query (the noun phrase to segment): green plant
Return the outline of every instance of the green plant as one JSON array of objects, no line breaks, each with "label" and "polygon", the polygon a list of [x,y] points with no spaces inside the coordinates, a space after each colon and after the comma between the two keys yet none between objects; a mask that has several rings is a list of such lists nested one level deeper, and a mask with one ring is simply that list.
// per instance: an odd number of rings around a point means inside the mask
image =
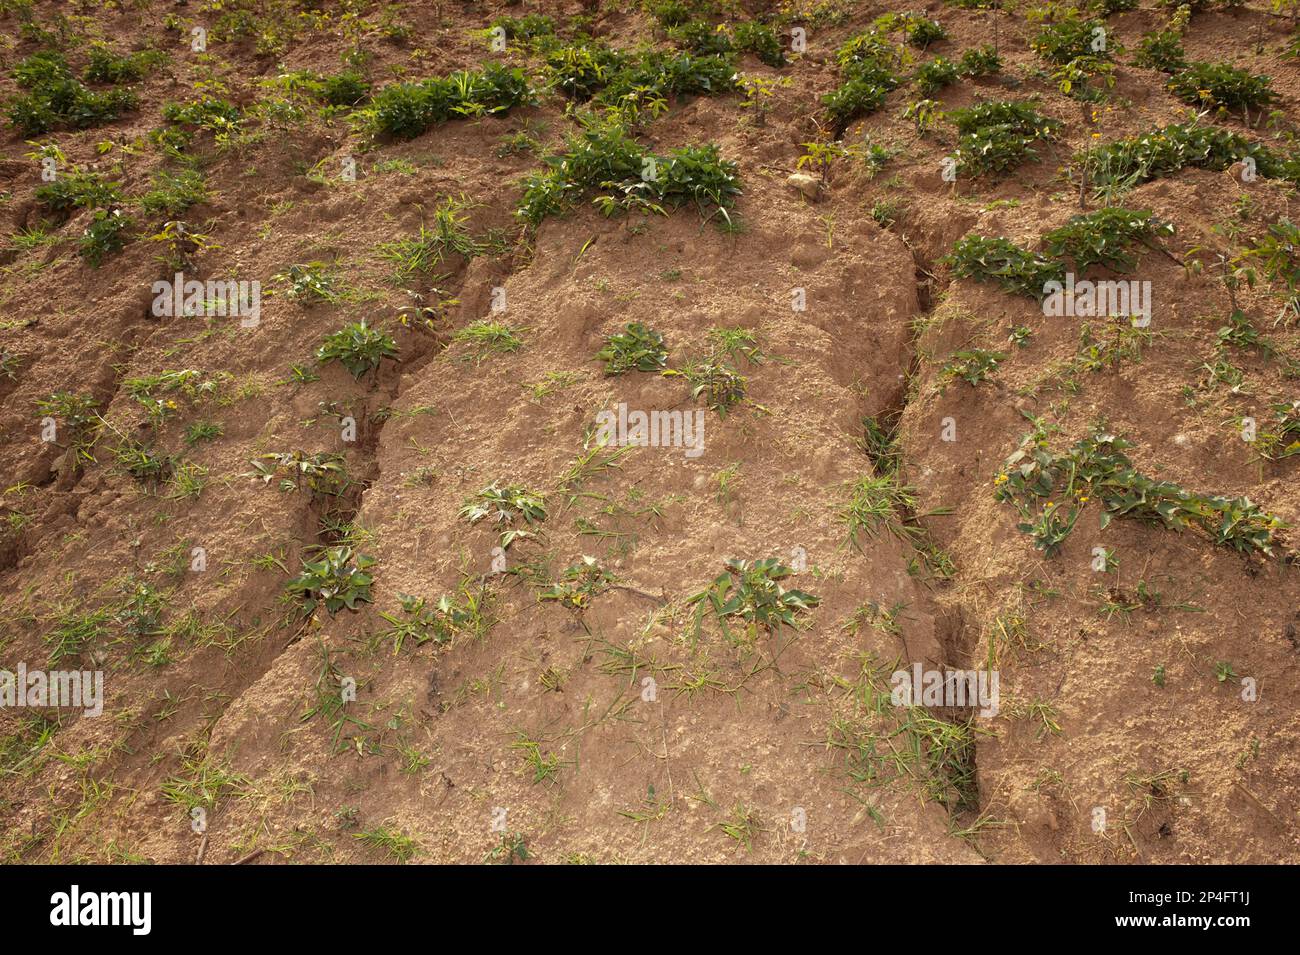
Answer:
[{"label": "green plant", "polygon": [[959,135],[958,147],[955,153],[959,170],[976,177],[1009,171],[1028,159],[1037,159],[1036,143],[1054,141],[1061,125],[1059,121],[1040,114],[1029,101],[985,101],[974,106],[950,111],[946,117],[956,125]]},{"label": "green plant", "polygon": [[845,82],[822,98],[822,104],[833,127],[836,136],[840,137],[853,120],[873,113],[882,106],[889,92],[897,88],[901,81],[888,66],[870,62],[863,62],[853,67]]},{"label": "green plant", "polygon": [[127,233],[134,225],[134,221],[119,210],[98,209],[93,213],[91,221],[84,231],[79,243],[80,255],[93,267],[98,268],[106,257],[124,248],[128,239]]},{"label": "green plant", "polygon": [[332,303],[338,300],[339,296],[334,276],[329,267],[323,262],[315,261],[304,264],[292,264],[284,271],[273,275],[273,281],[287,284],[286,294],[290,299],[295,301]]},{"label": "green plant", "polygon": [[1099,20],[1085,20],[1074,17],[1066,17],[1056,22],[1046,24],[1030,43],[1033,50],[1052,65],[1064,65],[1076,60],[1099,56],[1103,58],[1109,57],[1111,50],[1104,23]]},{"label": "green plant", "polygon": [[1197,61],[1174,75],[1169,82],[1169,89],[1182,100],[1194,106],[1240,110],[1249,122],[1249,110],[1253,108],[1263,109],[1276,99],[1270,77],[1253,73],[1227,64],[1211,64]]},{"label": "green plant", "polygon": [[995,352],[982,349],[972,349],[956,351],[940,370],[939,378],[942,383],[958,378],[965,381],[973,387],[986,379],[1007,356],[1001,352]]},{"label": "green plant", "polygon": [[953,276],[974,278],[978,281],[995,281],[1006,291],[1030,296],[1040,300],[1045,296],[1044,286],[1049,282],[1063,282],[1065,277],[1064,266],[1041,255],[1023,249],[1003,238],[992,239],[978,236],[968,236],[955,243],[952,252],[942,260],[952,269]]},{"label": "green plant", "polygon": [[937,57],[918,66],[913,76],[913,80],[922,94],[927,97],[933,95],[960,78],[962,72],[959,65],[942,57]]},{"label": "green plant", "polygon": [[769,66],[780,67],[786,65],[786,60],[779,36],[772,26],[755,21],[743,21],[734,27],[733,46],[739,51],[753,53],[760,61]]},{"label": "green plant", "polygon": [[902,33],[909,44],[923,50],[931,44],[948,38],[946,32],[939,22],[913,12],[896,13],[892,12],[878,16],[873,22],[873,29],[882,33],[887,33],[897,31]]},{"label": "green plant", "polygon": [[421,847],[416,840],[396,829],[385,825],[357,833],[352,836],[368,847],[382,851],[398,862],[403,864],[413,858]]},{"label": "green plant", "polygon": [[482,247],[471,237],[465,224],[469,219],[463,212],[467,204],[463,199],[446,198],[435,210],[432,229],[422,224],[416,236],[378,245],[378,249],[382,257],[396,266],[397,278],[403,279],[414,273],[428,274],[450,255],[458,255],[468,260],[483,252]]},{"label": "green plant", "polygon": [[727,623],[729,617],[737,617],[744,622],[747,639],[752,641],[760,627],[770,633],[782,626],[796,627],[799,615],[817,606],[820,599],[803,591],[784,587],[781,581],[793,574],[793,570],[783,565],[775,557],[752,561],[728,560],[724,571],[704,590],[688,598],[687,604],[696,604],[695,631],[698,636],[705,612],[712,613],[728,640],[734,639]]},{"label": "green plant", "polygon": [[609,123],[587,127],[580,135],[568,138],[564,151],[547,159],[548,170],[525,179],[523,199],[517,214],[528,224],[536,226],[546,217],[562,213],[589,189],[601,190],[594,202],[608,215],[633,209],[666,214],[665,205],[676,207],[692,201],[708,219],[718,214],[730,223],[728,210],[740,192],[736,163],[721,159],[716,146],[685,147],[671,151],[667,156],[656,156],[632,139],[622,126]]},{"label": "green plant", "polygon": [[958,67],[962,75],[975,77],[993,74],[999,72],[1002,66],[1002,61],[994,46],[990,44],[966,50],[958,62]]},{"label": "green plant", "polygon": [[182,104],[173,102],[165,104],[162,111],[163,117],[169,122],[211,131],[220,134],[226,134],[237,130],[242,118],[239,108],[229,101],[219,98],[205,96],[187,104]]},{"label": "green plant", "polygon": [[616,577],[599,565],[596,558],[584,555],[579,563],[566,568],[557,582],[539,594],[539,601],[554,601],[571,610],[580,613],[588,607],[592,599],[607,591],[616,581]]},{"label": "green plant", "polygon": [[351,485],[343,455],[333,452],[311,454],[301,451],[289,452],[267,453],[252,462],[254,470],[250,476],[260,477],[265,485],[279,476],[278,489],[282,492],[308,490],[313,500],[322,497],[337,497],[345,493]]},{"label": "green plant", "polygon": [[174,172],[162,170],[155,175],[153,188],[139,198],[140,210],[146,215],[176,217],[181,215],[193,205],[203,202],[207,197],[207,191],[202,172],[196,168],[187,167]]},{"label": "green plant", "polygon": [[370,327],[362,320],[347,325],[325,338],[314,354],[318,363],[325,364],[331,361],[338,361],[357,379],[368,373],[376,374],[384,358],[396,359],[398,352],[396,341],[385,332]]},{"label": "green plant", "polygon": [[611,376],[634,370],[645,372],[659,372],[665,367],[668,355],[662,334],[640,323],[629,323],[624,331],[610,336],[595,358],[606,363],[605,374]]},{"label": "green plant", "polygon": [[509,354],[516,352],[524,346],[524,340],[519,333],[524,329],[517,329],[503,322],[480,319],[457,331],[452,337],[452,341],[467,343],[477,349],[481,357],[491,353]]},{"label": "green plant", "polygon": [[1136,257],[1129,250],[1135,244],[1149,247],[1150,240],[1174,234],[1174,225],[1155,218],[1149,210],[1133,210],[1115,207],[1109,207],[1073,217],[1063,226],[1046,233],[1043,238],[1046,251],[1054,257],[1070,259],[1079,273],[1094,265],[1103,265],[1114,270],[1128,270],[1136,264]]},{"label": "green plant", "polygon": [[[1023,440],[1020,448],[1008,458],[995,481],[995,498],[1013,504],[1028,521],[1020,525],[1044,549],[1057,547],[1072,528],[1085,504],[1096,498],[1102,508],[1100,526],[1103,530],[1114,517],[1125,516],[1177,530],[1198,526],[1213,542],[1246,553],[1260,552],[1271,556],[1277,533],[1286,525],[1246,499],[1191,494],[1170,481],[1156,481],[1138,471],[1124,453],[1131,445],[1123,439],[1099,428],[1077,442],[1065,455],[1052,453],[1041,426]],[[1038,521],[1029,520],[1035,512],[1041,512]],[[1060,511],[1069,513],[1069,518],[1059,518]]]},{"label": "green plant", "polygon": [[1173,28],[1145,33],[1139,43],[1133,62],[1135,66],[1153,69],[1170,74],[1183,70],[1187,65],[1180,32]]},{"label": "green plant", "polygon": [[94,460],[91,450],[96,438],[102,420],[98,413],[99,401],[90,396],[58,391],[37,402],[37,410],[40,415],[53,418],[62,423],[65,432],[66,446],[74,462]]},{"label": "green plant", "polygon": [[[913,540],[916,536],[916,529],[903,522],[916,505],[915,489],[901,483],[896,473],[889,469],[885,460],[880,474],[860,478],[852,487],[849,499],[837,516],[848,526],[848,543],[857,550],[862,551],[862,535],[874,540],[881,526],[898,539]],[[891,441],[889,455],[898,454]],[[882,436],[877,436],[876,441],[884,440]]]},{"label": "green plant", "polygon": [[118,83],[137,81],[144,78],[153,68],[166,61],[166,55],[156,50],[143,50],[124,55],[117,55],[105,44],[95,43],[90,48],[84,77],[87,82]]},{"label": "green plant", "polygon": [[117,205],[122,199],[119,183],[106,181],[97,173],[80,170],[74,167],[60,174],[54,182],[38,187],[35,192],[35,198],[53,212],[65,213],[75,208],[105,208]]},{"label": "green plant", "polygon": [[366,571],[377,562],[373,558],[353,551],[349,546],[326,548],[316,560],[302,560],[302,572],[285,585],[286,592],[297,599],[305,612],[309,614],[321,605],[332,615],[344,608],[356,610],[356,603],[368,603],[372,601],[370,589],[374,577]]},{"label": "green plant", "polygon": [[462,586],[461,601],[444,594],[430,607],[424,598],[402,593],[397,594],[402,614],[381,612],[381,616],[393,626],[381,636],[394,642],[394,655],[400,652],[406,639],[412,639],[417,646],[431,640],[438,644],[446,644],[458,633],[482,634],[487,629],[483,613],[483,592],[472,593],[467,580]]},{"label": "green plant", "polygon": [[1289,218],[1283,217],[1269,225],[1267,233],[1242,250],[1235,261],[1240,264],[1258,263],[1258,267],[1270,281],[1283,281],[1287,291],[1283,315],[1287,309],[1300,315],[1300,229]]},{"label": "green plant", "polygon": [[[544,522],[547,516],[544,496],[519,485],[507,485],[503,487],[494,482],[466,500],[459,513],[472,525],[485,518],[496,527],[508,528],[520,518],[527,527]],[[501,547],[506,548],[517,539],[532,536],[530,531],[507,529],[501,533]]]},{"label": "green plant", "polygon": [[7,104],[11,123],[20,129],[25,136],[36,136],[61,127],[85,129],[115,120],[124,113],[135,109],[139,103],[135,93],[128,89],[113,89],[102,93],[89,89],[74,77],[61,53],[45,51],[33,54],[20,62],[13,72],[17,84],[28,92],[11,98]]},{"label": "green plant", "polygon": [[714,354],[703,359],[688,362],[680,369],[665,369],[663,375],[685,377],[690,386],[692,399],[703,398],[709,408],[725,416],[730,409],[745,398],[747,379]]},{"label": "green plant", "polygon": [[362,122],[375,132],[403,139],[412,139],[434,126],[455,119],[499,113],[531,102],[533,94],[522,69],[489,62],[481,72],[460,71],[441,78],[432,78],[421,82],[389,84],[374,94],[370,104],[357,112]]},{"label": "green plant", "polygon": [[1129,186],[1176,173],[1184,168],[1192,167],[1219,171],[1248,158],[1256,163],[1260,175],[1271,178],[1294,178],[1297,173],[1294,163],[1288,163],[1266,148],[1226,129],[1197,123],[1175,124],[1096,147],[1080,155],[1077,160],[1087,167],[1092,182],[1099,187],[1119,185]]},{"label": "green plant", "polygon": [[1259,431],[1254,444],[1255,451],[1267,460],[1278,460],[1300,454],[1300,400],[1270,404],[1273,419]]}]

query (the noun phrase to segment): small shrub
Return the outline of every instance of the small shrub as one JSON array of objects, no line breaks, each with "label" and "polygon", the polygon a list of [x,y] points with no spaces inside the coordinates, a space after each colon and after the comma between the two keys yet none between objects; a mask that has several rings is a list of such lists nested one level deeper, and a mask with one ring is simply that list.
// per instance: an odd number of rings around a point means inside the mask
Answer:
[{"label": "small shrub", "polygon": [[1036,143],[1055,139],[1061,124],[1058,120],[1041,115],[1030,101],[986,101],[971,107],[951,111],[946,115],[958,127],[959,141],[955,155],[960,169],[975,177],[1009,171],[1028,159],[1037,159]]},{"label": "small shrub", "polygon": [[728,209],[740,193],[736,163],[721,159],[716,146],[684,147],[657,157],[630,137],[621,125],[607,124],[589,128],[569,139],[563,152],[547,159],[548,171],[530,176],[525,182],[523,199],[517,214],[526,222],[535,226],[547,217],[562,213],[589,189],[600,189],[603,193],[594,200],[607,215],[632,209],[667,214],[662,204],[675,207],[693,201],[707,218],[720,213],[729,222]]},{"label": "small shrub", "polygon": [[603,348],[597,353],[596,358],[606,363],[605,374],[611,376],[634,370],[645,372],[660,372],[666,366],[667,354],[662,334],[640,323],[629,323],[623,332],[614,334],[608,338]]},{"label": "small shrub", "polygon": [[12,98],[8,104],[10,121],[27,136],[36,136],[61,127],[84,129],[115,120],[124,113],[135,109],[139,103],[136,96],[130,89],[113,89],[101,93],[89,89],[73,76],[62,55],[56,52],[40,52],[21,61],[14,71],[15,80],[27,93]]},{"label": "small shrub", "polygon": [[396,341],[385,332],[371,327],[364,320],[347,325],[325,338],[314,355],[318,363],[325,364],[331,361],[338,361],[357,379],[368,373],[376,373],[384,358],[396,359],[398,352]]},{"label": "small shrub", "polygon": [[1006,291],[1030,296],[1039,300],[1043,298],[1045,284],[1049,282],[1063,282],[1065,277],[1064,266],[1041,255],[1025,250],[1005,239],[968,236],[955,243],[952,252],[943,260],[957,277],[970,277],[980,281],[995,281]]},{"label": "small shrub", "polygon": [[75,208],[105,208],[118,204],[122,198],[120,184],[113,182],[107,182],[97,173],[73,169],[62,174],[53,182],[38,187],[35,192],[35,198],[53,212],[65,213]]},{"label": "small shrub", "polygon": [[1248,71],[1225,64],[1212,64],[1199,62],[1192,64],[1172,77],[1168,84],[1171,91],[1186,103],[1202,107],[1219,107],[1246,112],[1253,108],[1263,109],[1276,99],[1269,76],[1261,75],[1257,76]]},{"label": "small shrub", "polygon": [[203,175],[198,169],[184,168],[174,172],[162,170],[155,176],[153,188],[139,198],[140,208],[146,215],[176,217],[207,198],[207,191]]},{"label": "small shrub", "polygon": [[930,96],[959,79],[962,71],[958,65],[941,57],[936,57],[917,68],[913,78],[919,89],[925,96]]},{"label": "small shrub", "polygon": [[703,591],[688,598],[687,604],[696,604],[695,632],[698,636],[704,615],[711,612],[727,640],[735,640],[728,625],[728,618],[736,617],[745,624],[745,640],[752,643],[760,627],[771,634],[782,626],[797,627],[799,616],[818,605],[820,599],[804,591],[784,587],[781,581],[793,574],[793,570],[772,557],[754,561],[728,560],[724,571]]},{"label": "small shrub", "polygon": [[285,589],[288,594],[298,599],[304,611],[309,614],[321,605],[332,615],[343,609],[356,610],[356,604],[373,602],[370,590],[374,577],[366,571],[377,562],[372,558],[356,552],[345,546],[327,548],[316,561],[302,560],[302,573],[288,582]]},{"label": "small shrub", "polygon": [[1145,33],[1139,43],[1133,62],[1135,66],[1152,69],[1171,74],[1184,69],[1187,65],[1180,32],[1173,28]]},{"label": "small shrub", "polygon": [[1070,259],[1080,273],[1095,264],[1118,270],[1127,270],[1136,263],[1136,256],[1129,251],[1132,247],[1158,237],[1173,235],[1174,225],[1154,218],[1150,210],[1132,210],[1112,207],[1073,217],[1064,225],[1045,234],[1043,238],[1046,251],[1054,257]]},{"label": "small shrub", "polygon": [[165,104],[162,111],[164,119],[173,123],[190,126],[215,132],[228,132],[237,128],[242,117],[238,107],[226,100],[213,97],[205,97],[187,104],[173,103]]},{"label": "small shrub", "polygon": [[980,76],[989,75],[999,72],[1002,66],[1001,58],[992,45],[988,44],[980,47],[969,49],[964,52],[958,63],[962,76]]},{"label": "small shrub", "polygon": [[[1103,22],[1098,20],[1086,20],[1070,17],[1045,26],[1031,42],[1031,46],[1036,53],[1048,62],[1058,66],[1065,65],[1077,60],[1095,57],[1109,58],[1111,44]],[[1105,36],[1104,46],[1101,40]]]},{"label": "small shrub", "polygon": [[1171,125],[1097,147],[1081,155],[1078,159],[1087,165],[1090,177],[1095,185],[1137,184],[1176,173],[1184,168],[1191,167],[1220,171],[1248,157],[1255,160],[1260,174],[1266,177],[1296,177],[1295,164],[1281,159],[1265,147],[1223,128],[1195,123]]},{"label": "small shrub", "polygon": [[734,30],[733,45],[737,50],[754,54],[760,61],[769,66],[776,67],[784,66],[787,62],[780,39],[773,27],[754,21],[746,21],[737,24]]},{"label": "small shrub", "polygon": [[415,138],[434,126],[456,119],[500,113],[532,101],[532,92],[522,70],[491,62],[480,72],[460,71],[443,78],[433,78],[422,82],[392,84],[381,89],[364,112],[364,120],[373,131],[402,139]]},{"label": "small shrub", "polygon": [[81,256],[93,267],[98,268],[106,257],[121,250],[126,245],[128,238],[127,231],[134,226],[134,221],[119,210],[96,209],[90,223],[84,231],[79,243]]},{"label": "small shrub", "polygon": [[83,78],[88,82],[98,82],[116,84],[141,80],[154,68],[167,60],[166,55],[156,50],[145,50],[119,56],[104,44],[93,44],[88,55],[88,65]]}]

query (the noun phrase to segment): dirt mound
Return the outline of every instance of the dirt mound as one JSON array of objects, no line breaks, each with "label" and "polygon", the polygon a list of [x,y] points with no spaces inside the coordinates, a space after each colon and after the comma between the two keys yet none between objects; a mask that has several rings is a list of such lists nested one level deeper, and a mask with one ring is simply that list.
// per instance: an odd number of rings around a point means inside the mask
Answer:
[{"label": "dirt mound", "polygon": [[0,177],[4,319],[0,321],[0,672],[103,674],[102,710],[12,690],[0,713],[0,846],[7,861],[300,862],[1296,862],[1299,597],[1294,567],[1300,421],[1294,229],[1296,54],[1291,22],[1264,4],[1098,4],[1096,13],[931,3],[924,13],[847,3],[441,4],[230,0],[114,10],[21,0],[0,4],[0,95],[8,104]]}]

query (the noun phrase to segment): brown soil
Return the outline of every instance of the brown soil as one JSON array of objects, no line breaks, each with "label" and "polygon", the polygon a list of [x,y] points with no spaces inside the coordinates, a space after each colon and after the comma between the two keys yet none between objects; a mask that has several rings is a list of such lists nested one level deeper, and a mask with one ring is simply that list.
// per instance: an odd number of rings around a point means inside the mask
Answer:
[{"label": "brown soil", "polygon": [[[1042,73],[1025,16],[928,4],[950,35],[929,51],[949,57],[998,37],[1003,73],[937,94],[946,109],[994,96],[1033,96],[1066,127],[1055,148],[1001,180],[950,185],[938,173],[955,140],[949,123],[922,138],[900,112],[920,95],[906,84],[845,134],[897,150],[879,175],[843,159],[815,203],[788,186],[823,94],[839,84],[833,51],[889,6],[830,2],[839,22],[808,20],[809,51],[780,70],[743,58],[745,74],[788,78],[760,126],[736,95],[678,100],[640,136],[657,151],[711,141],[740,166],[739,234],[726,234],[686,207],[668,216],[606,218],[588,204],[525,233],[513,213],[538,153],[498,151],[509,136],[532,130],[544,155],[575,127],[556,95],[500,116],[444,124],[409,142],[370,142],[341,118],[252,123],[237,143],[195,142],[211,195],[183,217],[215,244],[194,259],[198,276],[258,279],[268,291],[259,323],[150,315],[161,245],[138,238],[96,270],[76,253],[88,212],[54,226],[56,242],[5,252],[0,348],[22,358],[11,381],[1,374],[0,668],[44,667],[59,624],[108,608],[78,665],[106,671],[103,717],[44,710],[54,729],[42,746],[33,711],[0,710],[0,848],[6,861],[384,862],[389,856],[358,836],[382,826],[416,840],[415,862],[480,862],[518,835],[531,862],[1298,862],[1300,593],[1285,541],[1274,558],[1242,556],[1199,535],[1118,519],[1101,532],[1090,509],[1057,555],[1043,556],[993,492],[993,480],[1037,415],[1061,426],[1053,446],[1067,447],[1099,419],[1130,440],[1140,470],[1199,492],[1246,496],[1293,526],[1300,522],[1296,458],[1261,465],[1232,422],[1299,394],[1282,361],[1234,352],[1244,385],[1196,390],[1231,305],[1220,281],[1153,252],[1140,265],[1157,292],[1152,341],[1138,361],[1080,375],[1073,393],[1044,383],[1078,349],[1080,319],[1045,318],[1035,302],[948,275],[940,259],[967,233],[1031,242],[1079,211],[1078,188],[1063,172],[1076,149],[1180,120],[1187,111],[1156,74],[1119,56],[1115,88],[1093,122]],[[203,5],[38,3],[34,18],[128,50],[152,44],[172,57],[138,85],[140,108],[101,128],[45,134],[73,164],[109,172],[136,198],[167,161],[148,140],[166,102],[192,100],[196,81],[219,79],[242,107],[269,93],[261,84],[283,70],[333,70],[357,43],[374,85],[477,67],[492,56],[540,68],[523,50],[488,55],[481,32],[497,15],[580,14],[579,3],[386,3],[411,30],[403,41],[344,25],[344,2],[257,4],[259,11],[314,9],[272,54],[238,38],[196,55],[180,37],[214,18]],[[747,400],[724,417],[708,411],[703,455],[646,446],[564,488],[603,408],[698,409],[682,379],[637,373],[607,378],[594,353],[629,321],[663,333],[673,367],[706,349],[711,326],[754,330],[768,359],[746,365]],[[283,593],[315,546],[337,542],[320,503],[249,475],[260,453],[340,451],[357,486],[333,511],[374,564],[373,603],[305,618]],[[1125,202],[1175,223],[1172,256],[1235,249],[1291,209],[1292,187],[1193,169],[1136,188]],[[712,621],[696,636],[689,604],[733,559],[790,558],[801,547],[808,561],[793,585],[820,598],[799,624],[729,642]],[[1185,41],[1189,59],[1227,60],[1274,77],[1279,113],[1249,134],[1276,144],[1293,131],[1300,76],[1282,52],[1290,25],[1253,0],[1240,10],[1197,13]],[[928,574],[912,543],[882,529],[852,548],[841,513],[855,481],[876,471],[862,441],[864,417],[897,423],[903,480],[917,490],[912,522],[956,564],[951,581]],[[181,405],[157,432],[157,447],[206,469],[206,487],[193,499],[133,479],[113,459],[120,437],[153,434],[123,382],[181,367],[229,375],[215,395]],[[897,666],[978,667],[993,654],[1001,674],[1001,713],[903,713],[888,704],[888,677]],[[447,196],[467,199],[470,231],[493,250],[400,285],[375,247],[415,233]],[[490,630],[395,649],[383,613],[400,617],[398,594],[459,596],[463,586],[487,596]],[[538,537],[510,547],[506,575],[489,575],[497,531],[459,516],[466,499],[494,480],[546,493],[548,516]],[[40,166],[17,129],[0,137],[0,229],[8,239],[39,222]],[[81,467],[43,438],[38,402],[59,390],[93,396],[108,423]],[[401,357],[361,380],[311,357],[324,336],[361,317],[394,333]],[[337,304],[292,302],[271,278],[292,263],[329,261],[352,293]],[[578,614],[538,595],[586,554],[620,582]],[[494,286],[506,289],[504,321],[525,331],[519,352],[482,356],[452,334],[490,313]],[[596,3],[592,30],[614,46],[668,42],[637,5]],[[1279,299],[1265,282],[1237,298],[1280,355],[1300,356],[1295,326],[1273,325]],[[10,4],[0,4],[0,96],[18,93],[11,68],[39,47]],[[125,589],[144,582],[166,596],[157,636],[130,635],[119,613]],[[941,381],[950,353],[976,347],[1008,354],[986,382]],[[926,717],[973,740],[945,771],[908,721]],[[1106,21],[1129,50],[1168,14],[1146,1]],[[339,733],[313,706],[343,676],[356,682]],[[433,332],[402,327],[399,308],[454,297]],[[1162,599],[1107,618],[1098,589],[1130,599],[1142,583]],[[208,831],[198,834],[177,792],[206,792]],[[168,571],[166,554],[205,549],[206,572]],[[219,422],[221,437],[187,447],[186,426]],[[358,421],[358,440],[346,444],[325,405]],[[1119,556],[1119,572],[1092,571],[1097,544]],[[1245,195],[1252,211],[1235,238],[1224,233]],[[290,365],[316,368],[319,381],[289,383]],[[1027,348],[1006,344],[1009,327],[1032,329]],[[330,173],[356,156],[357,182]],[[1240,678],[1256,680],[1258,700],[1242,700]],[[724,494],[717,475],[732,467],[739,483]],[[790,308],[793,288],[806,289],[807,311]],[[164,660],[142,651],[170,638]],[[1246,133],[1238,115],[1214,121]]]}]

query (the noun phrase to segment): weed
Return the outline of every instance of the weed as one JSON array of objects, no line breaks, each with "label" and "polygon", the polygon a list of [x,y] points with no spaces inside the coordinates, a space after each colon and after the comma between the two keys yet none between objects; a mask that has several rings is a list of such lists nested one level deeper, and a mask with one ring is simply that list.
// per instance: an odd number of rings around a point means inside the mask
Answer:
[{"label": "weed", "polygon": [[1064,225],[1045,234],[1043,240],[1048,254],[1073,261],[1076,270],[1081,272],[1093,265],[1102,265],[1115,270],[1128,270],[1136,264],[1136,257],[1128,250],[1135,244],[1149,246],[1149,241],[1158,237],[1173,235],[1174,225],[1155,218],[1150,211],[1109,207],[1073,217]]},{"label": "weed", "polygon": [[325,263],[316,261],[303,264],[295,264],[288,266],[286,270],[273,276],[273,280],[287,285],[286,294],[291,300],[309,303],[333,303],[339,299],[339,292],[336,287],[336,280],[331,270]]},{"label": "weed", "polygon": [[695,632],[697,636],[705,613],[712,613],[727,639],[735,640],[727,623],[728,617],[737,617],[744,622],[746,639],[752,643],[759,627],[770,633],[783,626],[797,627],[798,616],[818,605],[820,599],[801,590],[785,588],[780,582],[795,572],[773,557],[752,561],[728,560],[724,571],[704,590],[688,598],[687,603],[697,605],[695,616]]},{"label": "weed", "polygon": [[544,496],[517,485],[508,485],[501,487],[494,483],[480,491],[464,503],[460,513],[471,525],[486,518],[492,525],[504,528],[501,535],[501,547],[506,548],[517,539],[532,536],[530,531],[510,529],[512,524],[521,519],[527,527],[544,522],[547,516]]},{"label": "weed", "polygon": [[993,239],[976,236],[968,236],[955,243],[952,252],[942,260],[952,269],[953,276],[974,278],[978,281],[995,281],[1006,291],[1042,299],[1046,293],[1043,287],[1050,282],[1063,282],[1065,277],[1064,266],[1041,255],[1023,249],[1004,238]]},{"label": "weed", "polygon": [[399,83],[386,86],[373,96],[370,105],[357,112],[361,121],[375,132],[403,139],[413,139],[434,126],[456,119],[500,113],[532,101],[532,92],[522,70],[490,62],[481,72],[462,71],[416,83]]},{"label": "weed", "polygon": [[939,379],[941,384],[954,379],[962,379],[973,387],[985,380],[1007,356],[1001,352],[995,352],[982,349],[972,349],[955,352],[940,370]]},{"label": "weed", "polygon": [[607,376],[617,375],[633,370],[652,373],[662,371],[666,365],[667,353],[662,334],[640,323],[629,323],[624,331],[610,336],[595,357],[606,364],[605,372]]},{"label": "weed", "polygon": [[1213,64],[1198,62],[1175,74],[1169,81],[1169,89],[1184,102],[1203,108],[1218,108],[1240,110],[1248,120],[1249,110],[1253,108],[1263,109],[1276,99],[1269,77],[1225,64]]},{"label": "weed", "polygon": [[[1192,494],[1169,481],[1156,481],[1139,472],[1123,452],[1131,446],[1125,439],[1098,429],[1075,444],[1065,455],[1051,452],[1041,427],[1025,438],[1020,449],[1008,458],[995,481],[995,498],[1013,504],[1028,521],[1019,527],[1034,537],[1037,547],[1052,552],[1066,538],[1086,503],[1096,497],[1103,509],[1099,526],[1104,529],[1114,517],[1124,516],[1178,530],[1194,525],[1207,533],[1213,542],[1247,554],[1257,552],[1272,556],[1278,533],[1286,525],[1247,499]],[[1036,520],[1028,520],[1041,502],[1045,502]]]},{"label": "weed", "polygon": [[322,365],[337,360],[358,380],[368,372],[376,375],[384,358],[396,359],[398,348],[395,340],[385,332],[370,327],[362,320],[347,325],[325,338],[315,353],[316,361]]},{"label": "weed", "polygon": [[524,346],[524,340],[519,333],[524,329],[517,329],[503,322],[480,319],[457,331],[452,337],[452,341],[467,343],[476,349],[481,359],[490,354],[510,354],[518,351]]},{"label": "weed", "polygon": [[287,593],[297,598],[304,611],[309,614],[322,605],[332,615],[344,607],[355,611],[357,602],[368,603],[372,601],[370,589],[374,577],[366,571],[375,563],[375,559],[359,553],[354,554],[350,547],[342,546],[326,549],[316,561],[302,560],[303,572],[288,582],[285,588]]},{"label": "weed", "polygon": [[352,835],[370,848],[382,851],[399,863],[403,864],[413,858],[420,849],[420,844],[413,838],[396,829],[385,825],[372,828]]},{"label": "weed", "polygon": [[308,490],[313,500],[324,497],[336,497],[344,494],[351,485],[346,468],[346,460],[342,454],[331,452],[311,454],[301,451],[267,453],[252,462],[254,470],[250,476],[262,478],[263,483],[269,483],[279,475],[278,489],[282,492]]},{"label": "weed", "polygon": [[1061,123],[1038,112],[1031,101],[987,101],[965,108],[950,111],[946,116],[958,128],[959,140],[955,155],[959,169],[974,177],[1009,171],[1027,160],[1038,158],[1035,143],[1056,140]]}]

